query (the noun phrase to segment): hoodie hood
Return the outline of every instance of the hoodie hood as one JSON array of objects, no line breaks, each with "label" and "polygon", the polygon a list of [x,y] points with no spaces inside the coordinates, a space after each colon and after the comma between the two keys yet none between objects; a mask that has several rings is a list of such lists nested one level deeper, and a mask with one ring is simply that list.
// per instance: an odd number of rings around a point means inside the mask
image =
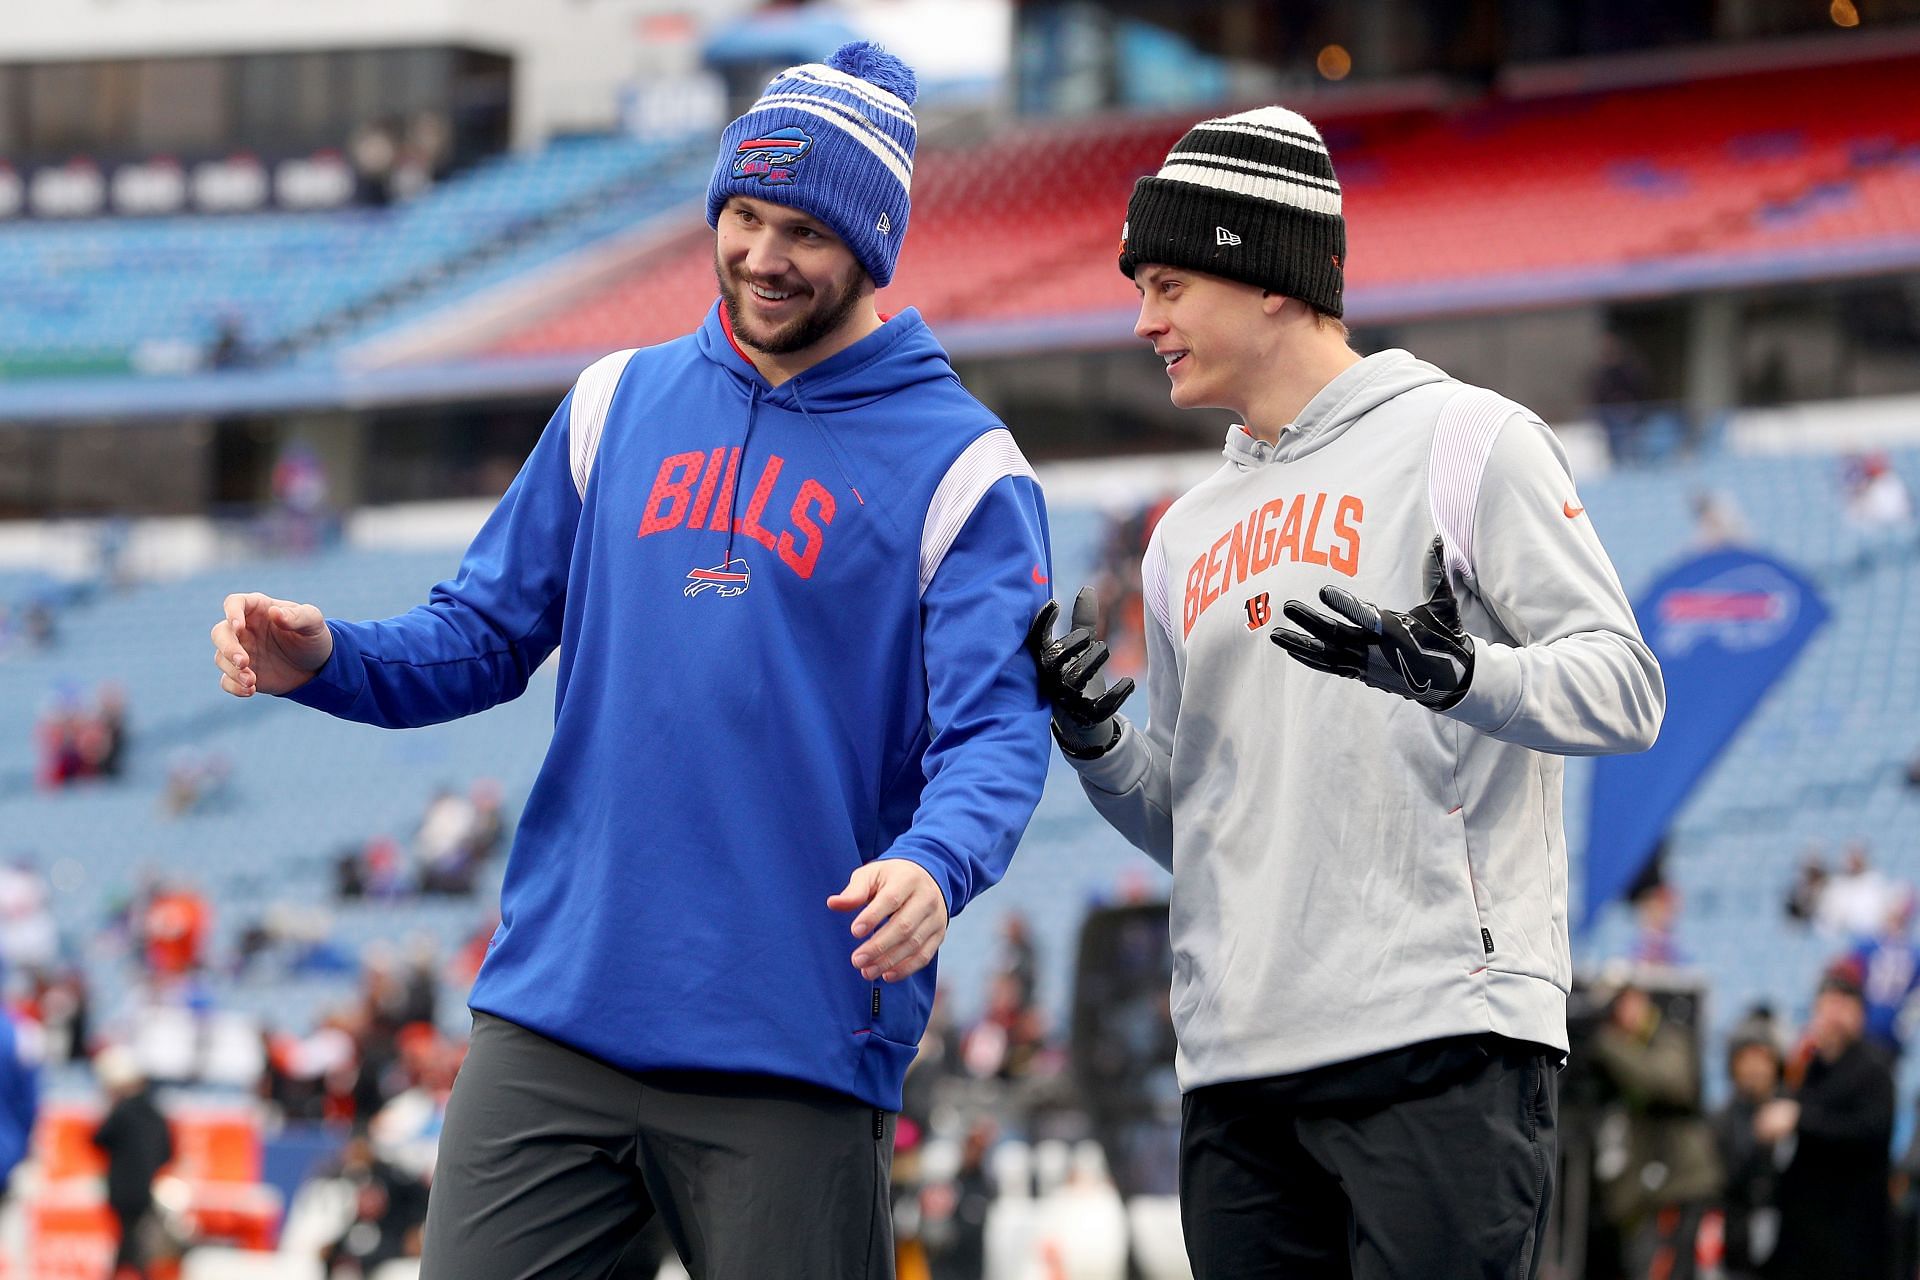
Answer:
[{"label": "hoodie hood", "polygon": [[1243,470],[1273,462],[1301,458],[1336,438],[1357,420],[1386,402],[1416,388],[1445,381],[1449,375],[1401,349],[1390,349],[1366,356],[1334,378],[1309,401],[1295,421],[1283,429],[1279,442],[1273,446],[1257,439],[1240,424],[1230,427],[1223,452],[1228,460]]},{"label": "hoodie hood", "polygon": [[773,388],[738,347],[727,323],[724,302],[717,299],[694,338],[701,352],[739,384],[742,394],[768,405],[815,415],[859,409],[912,386],[954,376],[949,358],[915,309],[909,308],[885,321],[878,330],[779,386]]}]

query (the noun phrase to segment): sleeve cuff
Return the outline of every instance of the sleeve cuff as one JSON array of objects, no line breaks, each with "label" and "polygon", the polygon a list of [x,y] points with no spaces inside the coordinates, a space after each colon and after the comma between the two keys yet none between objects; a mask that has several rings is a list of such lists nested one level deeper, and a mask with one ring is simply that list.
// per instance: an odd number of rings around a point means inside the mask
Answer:
[{"label": "sleeve cuff", "polygon": [[956,894],[949,869],[939,859],[920,848],[895,846],[875,860],[894,859],[910,862],[926,871],[932,878],[942,895],[950,922],[965,907],[965,902],[956,903]]},{"label": "sleeve cuff", "polygon": [[1116,716],[1120,726],[1119,738],[1109,750],[1099,756],[1089,759],[1074,757],[1063,752],[1063,757],[1087,784],[1107,793],[1118,795],[1125,794],[1140,784],[1147,771],[1149,760],[1146,744],[1141,741],[1138,730],[1123,716]]},{"label": "sleeve cuff", "polygon": [[1517,650],[1509,646],[1493,643],[1476,636],[1473,679],[1464,698],[1453,707],[1441,713],[1484,733],[1493,733],[1507,727],[1520,708],[1524,686],[1524,677]]},{"label": "sleeve cuff", "polygon": [[333,636],[333,648],[328,660],[307,683],[281,696],[289,701],[331,714],[341,714],[358,700],[366,682],[360,646],[342,626],[330,620],[326,623]]}]

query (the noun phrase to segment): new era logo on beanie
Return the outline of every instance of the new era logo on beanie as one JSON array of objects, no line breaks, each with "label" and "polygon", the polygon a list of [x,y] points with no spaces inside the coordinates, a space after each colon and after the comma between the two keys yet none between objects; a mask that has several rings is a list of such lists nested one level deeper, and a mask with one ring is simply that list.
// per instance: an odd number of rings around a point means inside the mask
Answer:
[{"label": "new era logo on beanie", "polygon": [[875,44],[858,41],[844,46],[825,62],[792,67],[776,75],[753,106],[725,129],[708,193],[708,222],[715,226],[728,198],[737,195],[795,207],[824,221],[848,247],[879,288],[890,282],[908,223],[916,124],[911,107],[918,93],[914,71]]},{"label": "new era logo on beanie", "polygon": [[1120,271],[1131,279],[1141,264],[1159,264],[1203,271],[1293,297],[1334,316],[1342,315],[1343,267],[1346,251],[1340,189],[1324,142],[1310,121],[1281,107],[1265,107],[1196,124],[1172,149],[1157,175],[1140,179],[1130,199],[1119,260]]}]

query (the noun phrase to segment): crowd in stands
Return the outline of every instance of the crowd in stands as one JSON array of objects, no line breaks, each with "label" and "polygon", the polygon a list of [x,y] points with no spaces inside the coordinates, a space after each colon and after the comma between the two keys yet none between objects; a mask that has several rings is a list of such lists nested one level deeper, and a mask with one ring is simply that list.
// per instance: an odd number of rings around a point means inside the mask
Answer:
[{"label": "crowd in stands", "polygon": [[1731,1096],[1710,1115],[1702,1108],[1703,1070],[1690,1008],[1698,993],[1665,989],[1629,974],[1609,993],[1604,1020],[1585,1047],[1595,1091],[1573,1106],[1593,1105],[1594,1218],[1589,1231],[1585,1273],[1596,1280],[1717,1274],[1729,1280],[1878,1280],[1914,1274],[1916,1212],[1903,1187],[1890,1180],[1895,1105],[1892,1055],[1871,1031],[1868,999],[1852,965],[1842,961],[1821,979],[1806,1026],[1789,1038],[1766,1007],[1753,1009],[1732,1033],[1724,1061]]},{"label": "crowd in stands", "polygon": [[420,895],[468,896],[474,892],[476,873],[504,850],[507,832],[502,789],[497,781],[485,777],[474,782],[465,795],[444,785],[433,794],[407,847],[390,835],[382,835],[340,853],[335,860],[335,892],[340,899],[394,900]]},{"label": "crowd in stands", "polygon": [[1593,994],[1604,1014],[1577,1049],[1566,1123],[1592,1132],[1594,1192],[1586,1274],[1596,1280],[1717,1274],[1728,1280],[1884,1280],[1920,1270],[1920,1137],[1895,1161],[1896,1070],[1920,1017],[1920,949],[1913,937],[1917,889],[1875,867],[1864,842],[1846,844],[1832,868],[1824,849],[1809,850],[1783,904],[1787,924],[1833,942],[1804,1027],[1789,1028],[1766,1002],[1749,1009],[1729,1033],[1722,1061],[1726,1101],[1710,1113],[1705,1108],[1708,1070],[1697,990],[1686,980],[1688,957],[1675,937],[1681,920],[1679,896],[1652,873],[1633,896],[1638,929],[1626,964],[1607,971]]},{"label": "crowd in stands", "polygon": [[90,701],[71,685],[60,686],[49,699],[36,729],[39,751],[37,782],[44,788],[55,789],[88,779],[112,779],[120,777],[126,765],[129,734],[125,691],[114,682],[103,682],[94,691]]},{"label": "crowd in stands", "polygon": [[1570,1112],[1592,1124],[1595,1194],[1585,1267],[1594,1280],[1719,1274],[1729,1280],[1877,1280],[1914,1274],[1920,1210],[1906,1187],[1920,1150],[1909,1151],[1896,1181],[1890,1152],[1895,1128],[1894,1051],[1875,1024],[1874,999],[1863,986],[1857,955],[1841,958],[1821,979],[1806,1025],[1790,1036],[1767,1006],[1753,1008],[1731,1034],[1723,1064],[1729,1089],[1728,1101],[1710,1114],[1703,1109],[1704,1069],[1689,1005],[1699,993],[1670,990],[1629,973],[1609,993],[1604,1020],[1584,1047],[1595,1113]]}]

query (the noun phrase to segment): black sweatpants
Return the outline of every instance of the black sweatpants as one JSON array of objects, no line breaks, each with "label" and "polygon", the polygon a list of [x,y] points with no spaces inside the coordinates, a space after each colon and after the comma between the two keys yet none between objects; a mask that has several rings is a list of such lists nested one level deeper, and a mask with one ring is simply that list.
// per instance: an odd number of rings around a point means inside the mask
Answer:
[{"label": "black sweatpants", "polygon": [[1183,1098],[1180,1193],[1184,1239],[1198,1280],[1532,1280],[1543,1252],[1555,1157],[1556,1067],[1552,1050],[1499,1037],[1483,1036],[1439,1041],[1297,1075],[1200,1087]]},{"label": "black sweatpants", "polygon": [[632,1075],[501,1019],[476,1012],[471,1046],[449,1101],[428,1207],[421,1280],[598,1280],[611,1275],[641,1228],[657,1214],[695,1280],[893,1280],[889,1192],[894,1116],[838,1092],[770,1077],[696,1073]]}]

